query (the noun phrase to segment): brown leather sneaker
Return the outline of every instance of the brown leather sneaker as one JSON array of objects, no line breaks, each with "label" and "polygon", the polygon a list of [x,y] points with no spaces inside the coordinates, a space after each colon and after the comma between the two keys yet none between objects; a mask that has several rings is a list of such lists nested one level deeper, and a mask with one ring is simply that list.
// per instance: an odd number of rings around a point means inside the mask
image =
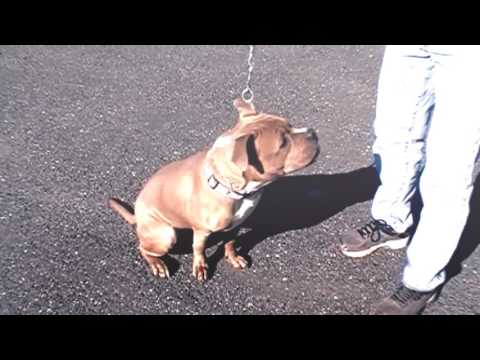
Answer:
[{"label": "brown leather sneaker", "polygon": [[370,314],[373,315],[417,315],[425,308],[427,304],[435,300],[437,294],[436,290],[428,292],[421,292],[410,289],[402,285],[390,296],[384,299],[374,306]]}]

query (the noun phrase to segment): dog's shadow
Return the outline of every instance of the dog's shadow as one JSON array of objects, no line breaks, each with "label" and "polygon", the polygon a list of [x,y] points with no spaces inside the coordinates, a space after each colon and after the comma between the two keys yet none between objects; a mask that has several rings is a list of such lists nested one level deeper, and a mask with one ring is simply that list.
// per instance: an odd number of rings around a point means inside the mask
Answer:
[{"label": "dog's shadow", "polygon": [[[330,175],[318,175],[290,176],[282,178],[267,187],[257,208],[242,225],[242,229],[235,229],[234,231],[212,234],[207,243],[207,248],[220,245],[208,258],[210,276],[214,273],[219,262],[224,256],[222,243],[234,239],[238,239],[237,244],[239,254],[245,257],[251,265],[252,259],[247,255],[255,246],[267,238],[276,234],[292,230],[307,228],[316,225],[340,212],[349,206],[372,199],[379,185],[379,179],[374,166],[368,166],[350,172]],[[470,203],[470,212],[468,220],[458,246],[452,258],[447,267],[447,282],[462,272],[462,264],[476,249],[480,244],[480,222],[476,221],[480,218],[480,174],[476,179]],[[178,230],[178,241],[170,253],[175,254],[183,254],[192,253],[192,230]],[[415,228],[418,222],[423,204],[418,191],[412,203]],[[171,258],[169,262],[172,274],[179,268],[179,264]],[[248,229],[246,233],[237,235],[243,229]]]},{"label": "dog's shadow", "polygon": [[[349,172],[329,175],[304,175],[283,177],[265,188],[261,201],[255,210],[242,225],[240,229],[228,232],[212,234],[207,243],[207,248],[237,238],[238,255],[244,256],[251,265],[252,259],[247,255],[255,246],[267,238],[276,234],[292,230],[307,228],[316,225],[338,213],[349,206],[372,199],[379,184],[378,176],[374,166],[369,166]],[[177,244],[171,251],[172,254],[183,254],[192,252],[192,232],[188,230],[180,230],[177,234],[178,239]],[[219,246],[208,258],[210,276],[215,272],[217,264],[224,257],[223,246]],[[239,231],[249,229],[244,233],[238,236]]]}]

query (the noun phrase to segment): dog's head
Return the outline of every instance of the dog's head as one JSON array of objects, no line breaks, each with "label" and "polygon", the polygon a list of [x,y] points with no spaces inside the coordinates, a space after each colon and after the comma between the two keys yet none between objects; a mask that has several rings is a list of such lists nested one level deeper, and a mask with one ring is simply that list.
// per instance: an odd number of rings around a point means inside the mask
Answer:
[{"label": "dog's head", "polygon": [[258,187],[270,182],[281,176],[294,172],[307,166],[313,162],[319,151],[318,139],[314,130],[309,128],[293,128],[286,119],[278,116],[262,113],[257,113],[253,105],[245,102],[241,99],[237,99],[233,103],[239,114],[238,123],[219,137],[208,153],[207,158],[219,180],[237,191],[244,189],[249,184],[253,184]]}]

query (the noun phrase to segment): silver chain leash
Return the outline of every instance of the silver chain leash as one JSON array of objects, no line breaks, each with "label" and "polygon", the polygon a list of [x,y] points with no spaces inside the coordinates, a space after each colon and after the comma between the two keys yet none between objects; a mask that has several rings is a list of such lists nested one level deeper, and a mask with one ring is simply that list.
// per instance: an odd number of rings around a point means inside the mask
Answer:
[{"label": "silver chain leash", "polygon": [[247,64],[248,62],[248,75],[246,84],[246,88],[242,91],[241,95],[243,100],[247,103],[251,103],[253,101],[254,95],[253,90],[252,90],[250,85],[252,72],[253,72],[253,62],[252,64],[253,55],[254,45],[250,45],[250,47],[248,59]]}]

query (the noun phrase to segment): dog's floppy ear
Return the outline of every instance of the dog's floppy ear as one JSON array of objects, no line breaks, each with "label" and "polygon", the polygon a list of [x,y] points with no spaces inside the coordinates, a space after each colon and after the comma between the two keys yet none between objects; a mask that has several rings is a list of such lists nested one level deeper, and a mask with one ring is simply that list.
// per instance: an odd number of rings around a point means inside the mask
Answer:
[{"label": "dog's floppy ear", "polygon": [[247,181],[245,178],[244,173],[248,166],[248,161],[247,144],[250,137],[254,136],[249,134],[238,137],[234,140],[230,146],[232,147],[230,158],[223,170],[222,176],[225,178],[228,183],[235,191],[239,191],[243,189],[246,185]]},{"label": "dog's floppy ear", "polygon": [[258,157],[258,154],[255,145],[255,134],[249,134],[245,135],[238,139],[235,145],[232,157],[232,161],[244,172],[251,166],[257,171],[262,174],[264,171],[263,167]]},{"label": "dog's floppy ear", "polygon": [[231,160],[243,173],[247,169],[248,165],[248,161],[247,144],[250,137],[253,137],[253,135],[244,135],[234,140],[232,155]]},{"label": "dog's floppy ear", "polygon": [[255,147],[255,136],[252,134],[245,134],[230,141],[232,142],[222,144],[221,151],[216,150],[212,155],[211,162],[220,181],[226,185],[231,186],[233,190],[238,191],[242,190],[247,185],[247,180],[245,177],[245,173],[249,166],[254,166],[258,171],[258,167],[260,167],[263,173],[263,169],[258,159]]},{"label": "dog's floppy ear", "polygon": [[247,116],[256,115],[257,113],[253,104],[251,103],[247,103],[241,98],[237,98],[233,103],[234,107],[236,108],[239,113],[241,119]]},{"label": "dog's floppy ear", "polygon": [[248,134],[243,136],[242,136],[236,140],[232,154],[232,161],[237,167],[241,172],[243,182],[240,184],[242,189],[246,184],[248,175],[255,171],[263,175],[264,171],[263,166],[260,161],[258,155],[255,145],[255,134]]}]

